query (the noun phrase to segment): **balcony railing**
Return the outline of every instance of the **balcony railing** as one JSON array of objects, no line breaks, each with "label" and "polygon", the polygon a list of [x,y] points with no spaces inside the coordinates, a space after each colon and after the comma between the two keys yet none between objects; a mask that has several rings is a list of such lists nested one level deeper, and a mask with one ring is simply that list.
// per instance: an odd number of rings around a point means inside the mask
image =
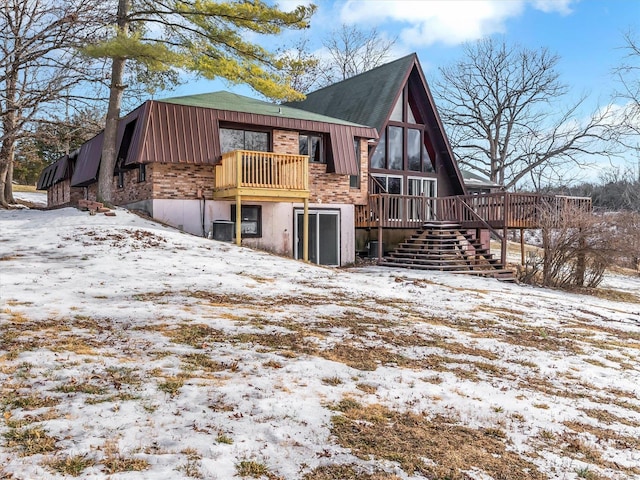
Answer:
[{"label": "balcony railing", "polygon": [[356,227],[417,228],[423,223],[434,220],[449,221],[458,223],[467,228],[536,228],[540,226],[540,217],[544,211],[551,209],[559,215],[564,209],[571,208],[581,211],[591,211],[591,199],[587,197],[572,197],[548,195],[524,194],[503,192],[499,193],[445,197],[430,197],[384,194],[373,194],[369,196],[368,205],[356,205]]},{"label": "balcony railing", "polygon": [[215,166],[215,173],[214,196],[219,198],[240,194],[277,196],[279,192],[286,192],[298,197],[308,196],[309,188],[308,157],[300,155],[276,154],[278,153],[241,150],[236,150],[222,155],[221,163]]}]

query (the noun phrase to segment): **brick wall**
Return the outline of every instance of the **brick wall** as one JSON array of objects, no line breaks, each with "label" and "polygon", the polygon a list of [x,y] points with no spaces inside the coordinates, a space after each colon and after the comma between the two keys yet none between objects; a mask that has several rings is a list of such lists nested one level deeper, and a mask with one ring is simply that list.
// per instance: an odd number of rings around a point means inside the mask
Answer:
[{"label": "brick wall", "polygon": [[65,180],[51,186],[47,191],[47,205],[50,207],[66,205],[71,202],[71,193],[70,180]]},{"label": "brick wall", "polygon": [[71,205],[75,206],[77,205],[79,200],[85,198],[85,189],[82,187],[72,187],[71,190],[71,202],[70,200]]},{"label": "brick wall", "polygon": [[[206,198],[212,198],[214,185],[215,171],[213,165],[166,164],[155,163],[147,165],[147,182],[152,183],[152,198],[157,199],[196,199],[199,188]],[[152,169],[148,168],[153,165]]]},{"label": "brick wall", "polygon": [[309,180],[310,188],[310,202],[316,203],[366,204],[367,200],[368,157],[367,150],[367,140],[360,140],[360,164],[361,168],[360,183],[360,188],[350,188],[350,175],[341,175],[333,173],[327,173],[327,164],[310,163],[310,176]]},{"label": "brick wall", "polygon": [[[331,173],[327,173],[327,164],[309,163],[309,172],[310,202],[318,203],[365,204],[367,199],[368,157],[367,140],[363,138],[360,142],[360,158],[361,172],[359,189],[350,187],[350,176]],[[273,153],[299,154],[299,145],[298,132],[274,130],[273,137]]]},{"label": "brick wall", "polygon": [[290,154],[295,155],[299,155],[299,135],[297,131],[291,131],[273,130],[273,153]]},{"label": "brick wall", "polygon": [[155,164],[146,164],[146,181],[138,182],[139,172],[139,168],[124,171],[124,179],[122,188],[118,188],[118,176],[114,176],[112,182],[112,202],[116,205],[124,205],[152,198],[152,184],[151,179]]}]

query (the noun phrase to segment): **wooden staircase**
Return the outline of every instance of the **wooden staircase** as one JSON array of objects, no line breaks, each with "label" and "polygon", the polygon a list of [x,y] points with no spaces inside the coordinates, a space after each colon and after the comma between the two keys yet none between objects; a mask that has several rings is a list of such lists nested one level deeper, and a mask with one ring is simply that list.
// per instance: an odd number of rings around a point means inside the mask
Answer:
[{"label": "wooden staircase", "polygon": [[448,222],[427,222],[410,237],[396,247],[388,256],[383,258],[379,265],[446,272],[491,277],[504,281],[515,281],[513,271],[508,269],[486,249],[474,235],[457,224]]}]

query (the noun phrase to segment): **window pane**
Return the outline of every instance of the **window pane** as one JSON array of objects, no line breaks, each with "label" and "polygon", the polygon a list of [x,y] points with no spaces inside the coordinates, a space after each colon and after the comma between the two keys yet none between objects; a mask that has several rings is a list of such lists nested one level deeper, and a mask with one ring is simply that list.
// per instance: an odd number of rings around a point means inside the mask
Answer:
[{"label": "window pane", "polygon": [[373,179],[372,184],[372,193],[376,194],[381,193],[386,193],[387,185],[387,177],[381,176],[372,176]]},{"label": "window pane", "polygon": [[421,171],[421,160],[420,156],[421,150],[421,132],[416,129],[407,129],[407,153],[409,166],[409,170],[416,171]]},{"label": "window pane", "polygon": [[414,114],[413,109],[410,104],[409,106],[411,107],[408,109],[407,119],[407,123],[417,124],[420,123],[416,121],[416,117]]},{"label": "window pane", "polygon": [[[241,206],[241,234],[246,237],[261,237],[261,206]],[[235,223],[236,215],[236,205],[231,205],[231,220]]]},{"label": "window pane", "polygon": [[354,146],[356,162],[358,171],[358,175],[350,175],[350,188],[360,188],[360,174],[361,168],[360,161],[361,163],[360,146],[360,141],[356,138],[354,141]]},{"label": "window pane", "polygon": [[403,127],[388,126],[389,142],[389,162],[388,169],[403,170]]},{"label": "window pane", "polygon": [[221,128],[220,133],[221,153],[225,153],[231,151],[240,149],[244,149],[244,131],[240,130],[232,129]]},{"label": "window pane", "polygon": [[423,160],[422,167],[422,171],[425,172],[435,172],[435,169],[431,160],[427,149],[425,145],[423,144],[422,143]]},{"label": "window pane", "polygon": [[402,194],[402,178],[394,177],[387,177],[387,187],[388,193],[393,194]]},{"label": "window pane", "polygon": [[421,183],[422,183],[421,179],[408,179],[408,195],[414,196],[418,196],[421,195]]},{"label": "window pane", "polygon": [[403,121],[403,96],[401,93],[400,97],[396,103],[390,117],[390,120],[401,122]]},{"label": "window pane", "polygon": [[309,136],[310,150],[310,161],[315,162],[322,163],[321,152],[321,148],[320,137],[316,136]]},{"label": "window pane", "polygon": [[308,143],[308,137],[305,135],[299,135],[299,154],[302,155],[307,155],[309,154]]},{"label": "window pane", "polygon": [[244,149],[254,151],[268,151],[269,147],[268,137],[268,133],[264,132],[245,131],[245,145]]},{"label": "window pane", "polygon": [[375,148],[374,152],[371,158],[371,168],[377,168],[381,169],[385,168],[385,160],[386,158],[385,153],[386,135],[383,133],[380,137],[378,144]]}]

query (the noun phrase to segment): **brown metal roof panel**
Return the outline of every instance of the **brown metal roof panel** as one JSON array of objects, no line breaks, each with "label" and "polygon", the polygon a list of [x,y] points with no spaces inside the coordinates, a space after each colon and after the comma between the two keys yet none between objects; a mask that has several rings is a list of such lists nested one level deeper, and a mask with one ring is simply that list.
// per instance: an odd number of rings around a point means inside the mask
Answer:
[{"label": "brown metal roof panel", "polygon": [[64,155],[55,162],[56,166],[51,182],[51,184],[55,184],[60,182],[68,178],[68,169],[69,159],[68,155]]},{"label": "brown metal roof panel", "polygon": [[359,167],[356,157],[354,142],[354,136],[351,129],[347,129],[336,125],[331,125],[329,134],[333,160],[333,165],[328,165],[328,171],[339,174],[352,175],[358,175]]},{"label": "brown metal roof panel", "polygon": [[118,148],[119,150],[124,134],[124,129],[129,122],[136,120],[136,124],[131,141],[125,165],[130,165],[139,163],[140,153],[144,138],[146,125],[146,121],[148,114],[150,101],[145,103],[123,118],[120,123]]},{"label": "brown metal roof panel", "polygon": [[39,190],[44,190],[48,189],[51,185],[49,180],[51,173],[55,166],[55,163],[49,165],[43,169],[39,177],[36,189]]},{"label": "brown metal roof panel", "polygon": [[104,132],[101,132],[90,140],[81,146],[76,164],[76,168],[71,179],[71,186],[75,187],[86,186],[92,184],[97,180],[104,137]]}]

